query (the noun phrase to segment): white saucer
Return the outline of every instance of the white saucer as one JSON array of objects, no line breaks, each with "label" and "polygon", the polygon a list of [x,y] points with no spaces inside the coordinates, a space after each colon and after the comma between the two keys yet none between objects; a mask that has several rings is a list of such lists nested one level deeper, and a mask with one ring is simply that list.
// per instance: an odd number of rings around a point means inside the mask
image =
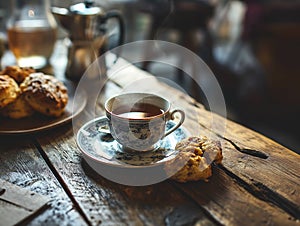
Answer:
[{"label": "white saucer", "polygon": [[[166,137],[162,140],[161,145],[157,150],[146,152],[125,152],[110,134],[100,132],[103,127],[107,126],[107,121],[106,117],[100,117],[86,123],[78,132],[77,137],[77,144],[81,151],[85,160],[94,168],[99,164],[104,165],[121,168],[144,168],[156,166],[164,163],[176,157],[178,153],[175,149],[177,143],[188,136],[189,134],[182,126]],[[170,121],[167,124],[167,129],[174,125],[174,122]]]}]

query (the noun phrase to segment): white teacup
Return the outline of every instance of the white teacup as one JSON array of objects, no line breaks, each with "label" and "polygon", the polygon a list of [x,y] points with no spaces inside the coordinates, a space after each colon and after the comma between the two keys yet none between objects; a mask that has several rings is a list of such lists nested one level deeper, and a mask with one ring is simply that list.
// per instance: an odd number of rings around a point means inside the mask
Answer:
[{"label": "white teacup", "polygon": [[[182,110],[176,109],[172,111],[170,110],[171,106],[170,102],[163,98],[154,94],[142,93],[125,93],[108,99],[105,103],[106,117],[107,115],[110,132],[113,137],[118,143],[122,145],[123,150],[144,151],[154,150],[154,149],[158,148],[161,140],[181,126],[186,116]],[[179,113],[181,116],[179,121],[171,128],[167,131],[165,131],[166,121],[174,119],[174,113]]]}]

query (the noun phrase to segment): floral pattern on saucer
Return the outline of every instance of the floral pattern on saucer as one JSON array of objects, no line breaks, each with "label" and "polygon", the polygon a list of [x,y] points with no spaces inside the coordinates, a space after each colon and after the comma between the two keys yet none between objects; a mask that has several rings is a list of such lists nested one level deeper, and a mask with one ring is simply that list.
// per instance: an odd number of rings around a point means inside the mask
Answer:
[{"label": "floral pattern on saucer", "polygon": [[[111,135],[107,133],[101,132],[101,128],[106,127],[108,123],[106,117],[101,117],[87,123],[78,131],[77,138],[77,143],[82,152],[85,156],[93,159],[100,163],[108,164],[110,165],[122,167],[144,167],[151,166],[163,163],[172,159],[177,155],[177,151],[174,149],[177,143],[188,136],[187,131],[186,132],[182,126],[169,135],[162,140],[159,148],[153,151],[143,152],[139,152],[123,151],[121,146]],[[174,122],[168,121],[166,126],[166,130],[174,126]]]}]

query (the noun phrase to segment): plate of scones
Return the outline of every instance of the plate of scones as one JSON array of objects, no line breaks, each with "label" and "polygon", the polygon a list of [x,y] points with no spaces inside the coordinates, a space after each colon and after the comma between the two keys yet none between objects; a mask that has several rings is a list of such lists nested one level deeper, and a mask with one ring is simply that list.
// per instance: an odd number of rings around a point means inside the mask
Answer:
[{"label": "plate of scones", "polygon": [[81,93],[76,101],[73,101],[75,90],[74,85],[60,81],[55,76],[42,73],[30,67],[6,66],[0,73],[0,134],[20,134],[36,132],[43,130],[49,129],[68,122],[74,117],[78,115],[85,107],[87,100],[85,93]]}]

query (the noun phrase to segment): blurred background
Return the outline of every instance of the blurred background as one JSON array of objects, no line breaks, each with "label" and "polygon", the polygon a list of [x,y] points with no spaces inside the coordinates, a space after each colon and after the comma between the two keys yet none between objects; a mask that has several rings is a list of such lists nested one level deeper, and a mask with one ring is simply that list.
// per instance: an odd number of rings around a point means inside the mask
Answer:
[{"label": "blurred background", "polygon": [[[140,40],[157,39],[177,43],[189,49],[202,58],[211,69],[217,78],[222,88],[228,109],[228,118],[259,132],[271,138],[296,152],[300,153],[300,135],[298,131],[300,110],[300,64],[299,60],[300,46],[300,0],[248,0],[240,1],[218,0],[96,0],[97,3],[107,10],[116,9],[122,13],[125,21],[125,43]],[[167,78],[178,83],[192,96],[204,104],[205,100],[200,89],[189,76],[178,70],[167,65],[151,62],[146,62],[137,66],[152,73],[157,76]],[[0,37],[5,40],[5,19],[9,13],[7,2],[1,1],[0,6],[1,32]],[[51,5],[65,7],[80,1],[66,1],[52,0]],[[136,49],[127,54],[145,54],[145,49]],[[180,56],[174,55],[174,61],[180,62]],[[62,38],[67,34],[62,30],[59,37]],[[111,48],[116,45],[112,41]],[[114,27],[113,21],[109,26]],[[115,32],[111,32],[112,37]]]}]

